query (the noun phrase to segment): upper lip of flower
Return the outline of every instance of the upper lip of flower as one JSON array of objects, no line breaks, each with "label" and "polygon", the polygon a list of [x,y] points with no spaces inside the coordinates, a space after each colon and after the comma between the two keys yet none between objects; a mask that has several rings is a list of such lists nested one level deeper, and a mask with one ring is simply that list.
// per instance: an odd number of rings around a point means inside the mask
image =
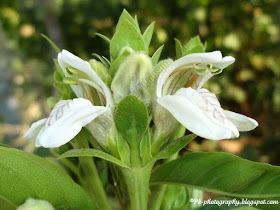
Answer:
[{"label": "upper lip of flower", "polygon": [[[99,77],[91,67],[89,63],[85,61],[66,50],[62,50],[62,52],[58,54],[58,61],[63,71],[66,76],[70,76],[66,69],[68,67],[72,67],[80,71],[88,77],[86,78],[78,78],[80,82],[85,83],[91,86],[98,91],[103,95],[103,99],[105,99],[106,103],[106,107],[110,108],[111,110],[114,106],[114,105],[111,92],[109,88],[107,86]],[[77,90],[75,86],[76,85],[71,85],[71,86],[73,90],[77,95]],[[83,97],[82,95],[78,95],[78,97]]]},{"label": "upper lip of flower", "polygon": [[187,55],[177,60],[172,63],[162,71],[158,78],[157,83],[157,85],[156,94],[158,98],[162,97],[163,86],[164,86],[169,77],[177,71],[190,70],[195,70],[196,68],[200,68],[200,67],[205,69],[207,70],[203,73],[196,72],[198,76],[189,79],[188,81],[191,81],[191,84],[187,84],[185,85],[189,85],[193,84],[200,76],[200,84],[197,85],[197,89],[201,87],[213,74],[210,70],[215,69],[223,69],[234,62],[235,60],[232,56],[227,56],[223,58],[221,52],[219,51],[212,51],[214,52],[204,53],[195,53]]}]

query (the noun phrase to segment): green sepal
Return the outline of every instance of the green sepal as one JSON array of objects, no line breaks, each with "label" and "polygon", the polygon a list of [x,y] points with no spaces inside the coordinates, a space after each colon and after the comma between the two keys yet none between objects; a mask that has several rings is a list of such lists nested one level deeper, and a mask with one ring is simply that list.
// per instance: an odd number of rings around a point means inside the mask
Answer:
[{"label": "green sepal", "polygon": [[115,118],[116,126],[121,135],[122,135],[129,144],[136,139],[139,141],[143,138],[142,137],[146,131],[148,126],[148,111],[146,106],[138,97],[131,95],[129,95],[122,100],[121,100],[116,109],[115,114]]},{"label": "green sepal", "polygon": [[57,53],[60,53],[61,51],[57,45],[49,38],[45,35],[43,34],[41,34],[42,37],[46,39],[53,48]]},{"label": "green sepal", "polygon": [[106,43],[110,44],[111,40],[107,37],[104,35],[99,33],[95,33],[95,35],[99,37],[105,41]]}]

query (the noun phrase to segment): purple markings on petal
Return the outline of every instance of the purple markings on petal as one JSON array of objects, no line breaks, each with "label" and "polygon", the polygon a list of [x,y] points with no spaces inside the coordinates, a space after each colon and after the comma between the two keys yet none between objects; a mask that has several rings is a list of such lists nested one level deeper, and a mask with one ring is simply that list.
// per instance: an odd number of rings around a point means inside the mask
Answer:
[{"label": "purple markings on petal", "polygon": [[55,106],[51,112],[47,120],[47,124],[46,122],[47,127],[49,127],[63,116],[67,111],[71,109],[71,105],[73,104],[73,100],[60,100]]}]

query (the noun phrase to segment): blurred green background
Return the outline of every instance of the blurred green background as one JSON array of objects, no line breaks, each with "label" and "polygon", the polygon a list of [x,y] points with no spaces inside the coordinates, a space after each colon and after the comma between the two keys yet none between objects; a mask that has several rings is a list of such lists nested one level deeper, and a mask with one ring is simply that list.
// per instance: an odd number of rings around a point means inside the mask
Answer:
[{"label": "blurred green background", "polygon": [[52,60],[56,55],[47,42],[42,38],[41,33],[45,34],[53,40],[59,47],[64,48],[85,59],[90,59],[92,53],[108,56],[108,45],[95,35],[96,31],[111,38],[119,16],[125,7],[132,15],[137,15],[143,31],[153,21],[157,21],[150,51],[152,54],[160,45],[165,44],[161,59],[168,57],[175,58],[175,53],[174,37],[185,43],[190,38],[198,34],[202,40],[207,42],[207,51],[220,50],[226,55],[233,55],[237,61],[220,75],[216,76],[207,83],[206,87],[216,94],[224,108],[245,114],[256,119],[261,126],[251,132],[243,133],[238,140],[225,140],[221,141],[199,140],[193,142],[188,146],[193,151],[225,151],[236,154],[248,159],[280,165],[280,62],[279,58],[280,46],[279,30],[280,18],[280,1],[274,0],[237,0],[233,1],[219,0],[166,0],[162,1],[136,0],[35,0],[0,0],[0,143],[5,143],[25,150],[29,152],[34,151],[34,144],[23,141],[22,137],[32,122],[48,115],[49,111],[47,99],[56,94],[52,85],[54,66]]}]

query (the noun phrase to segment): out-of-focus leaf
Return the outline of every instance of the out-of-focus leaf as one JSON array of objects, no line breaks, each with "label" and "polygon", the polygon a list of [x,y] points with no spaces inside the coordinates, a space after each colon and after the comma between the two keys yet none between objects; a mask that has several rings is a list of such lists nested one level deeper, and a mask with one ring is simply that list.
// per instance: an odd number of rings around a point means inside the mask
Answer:
[{"label": "out-of-focus leaf", "polygon": [[155,170],[151,178],[151,183],[160,183],[179,184],[206,191],[235,197],[258,198],[280,198],[280,183],[279,179],[280,175],[280,167],[272,166],[268,164],[252,162],[227,153],[219,152],[215,152],[203,153],[199,152],[197,153],[191,153],[183,157],[167,163]]},{"label": "out-of-focus leaf", "polygon": [[0,147],[0,154],[1,158],[0,163],[0,194],[1,198],[6,200],[18,206],[24,203],[27,198],[32,198],[45,200],[49,202],[57,209],[95,209],[94,205],[85,191],[60,169],[52,164],[50,162],[39,157],[19,150],[5,147]]}]

